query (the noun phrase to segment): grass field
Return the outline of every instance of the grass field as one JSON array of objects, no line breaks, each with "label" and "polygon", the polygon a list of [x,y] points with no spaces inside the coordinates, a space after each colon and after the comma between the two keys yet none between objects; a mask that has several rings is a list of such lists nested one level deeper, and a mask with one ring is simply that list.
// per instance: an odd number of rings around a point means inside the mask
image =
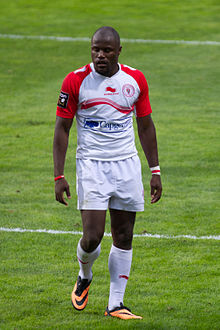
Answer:
[{"label": "grass field", "polygon": [[[159,238],[135,237],[133,244],[133,263],[124,301],[136,314],[144,316],[142,321],[126,321],[104,318],[103,314],[108,301],[109,277],[107,264],[111,241],[111,237],[104,237],[101,254],[93,269],[95,275],[87,308],[80,315],[71,307],[70,296],[78,271],[76,248],[80,236],[42,233],[20,233],[0,231],[1,253],[0,284],[0,329],[7,329],[177,329],[220,329],[219,296],[220,280],[219,239]],[[137,43],[124,42],[120,62],[141,69],[146,76],[150,87],[150,98],[157,132],[163,187],[163,197],[157,205],[150,205],[149,170],[137,138],[137,145],[142,163],[146,205],[145,211],[137,216],[135,234],[210,236],[220,235],[219,206],[219,125],[219,72],[220,45],[212,45]],[[0,84],[1,102],[0,125],[1,138],[0,145],[1,196],[0,227],[73,231],[82,231],[80,216],[76,209],[75,168],[76,124],[72,127],[66,163],[65,175],[70,183],[72,198],[67,208],[55,202],[54,197],[52,146],[56,107],[61,83],[66,74],[90,62],[90,46],[88,42],[63,42],[52,40],[4,38],[0,36]],[[219,2],[214,0],[176,1],[172,0],[126,1],[68,1],[0,0],[0,34],[35,36],[90,37],[99,26],[110,25],[118,30],[122,38],[131,39],[220,41],[219,24]],[[106,232],[111,232],[107,216]]]}]

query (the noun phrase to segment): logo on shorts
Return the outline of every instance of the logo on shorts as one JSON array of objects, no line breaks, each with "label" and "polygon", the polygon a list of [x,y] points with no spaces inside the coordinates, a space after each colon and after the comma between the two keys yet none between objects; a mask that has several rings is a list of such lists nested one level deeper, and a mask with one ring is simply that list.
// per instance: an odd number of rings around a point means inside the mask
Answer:
[{"label": "logo on shorts", "polygon": [[61,91],[59,97],[57,105],[62,108],[66,108],[67,106],[69,95],[70,94]]},{"label": "logo on shorts", "polygon": [[124,93],[124,96],[128,97],[132,97],[135,93],[135,88],[130,84],[126,84],[124,85],[123,85],[122,89],[123,95]]}]

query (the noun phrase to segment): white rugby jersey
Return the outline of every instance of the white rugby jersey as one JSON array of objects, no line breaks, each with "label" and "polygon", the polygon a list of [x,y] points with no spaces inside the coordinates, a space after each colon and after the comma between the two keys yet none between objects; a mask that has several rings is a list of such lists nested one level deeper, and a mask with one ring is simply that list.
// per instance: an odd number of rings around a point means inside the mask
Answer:
[{"label": "white rugby jersey", "polygon": [[106,161],[119,160],[125,159],[133,156],[137,154],[134,138],[133,121],[133,112],[138,117],[146,116],[152,112],[149,99],[147,82],[142,72],[125,65],[118,64],[120,69],[111,77],[104,76],[95,71],[93,62],[80,69],[70,73],[66,77],[63,82],[57,106],[57,116],[65,118],[72,118],[76,115],[77,125],[77,145],[76,158],[91,159]]}]

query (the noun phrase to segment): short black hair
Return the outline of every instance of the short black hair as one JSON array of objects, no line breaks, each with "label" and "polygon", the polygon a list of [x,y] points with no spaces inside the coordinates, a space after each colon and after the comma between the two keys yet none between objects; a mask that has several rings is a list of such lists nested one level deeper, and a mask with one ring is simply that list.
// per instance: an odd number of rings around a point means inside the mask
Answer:
[{"label": "short black hair", "polygon": [[103,35],[103,37],[110,34],[113,35],[114,38],[118,47],[120,47],[120,37],[118,32],[113,28],[109,26],[103,26],[101,27],[95,31],[91,39],[92,41],[94,37],[97,33],[98,33],[102,35]]}]

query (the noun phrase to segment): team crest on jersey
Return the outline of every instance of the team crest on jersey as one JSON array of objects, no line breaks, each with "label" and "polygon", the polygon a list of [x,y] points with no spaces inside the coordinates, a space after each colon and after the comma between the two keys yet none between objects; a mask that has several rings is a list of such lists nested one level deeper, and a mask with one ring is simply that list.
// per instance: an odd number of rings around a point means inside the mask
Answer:
[{"label": "team crest on jersey", "polygon": [[57,105],[62,108],[66,108],[67,106],[68,101],[69,97],[69,94],[61,91],[59,97]]},{"label": "team crest on jersey", "polygon": [[126,84],[124,85],[123,85],[122,89],[123,95],[124,93],[124,96],[128,97],[132,97],[135,93],[135,88],[130,84]]}]

